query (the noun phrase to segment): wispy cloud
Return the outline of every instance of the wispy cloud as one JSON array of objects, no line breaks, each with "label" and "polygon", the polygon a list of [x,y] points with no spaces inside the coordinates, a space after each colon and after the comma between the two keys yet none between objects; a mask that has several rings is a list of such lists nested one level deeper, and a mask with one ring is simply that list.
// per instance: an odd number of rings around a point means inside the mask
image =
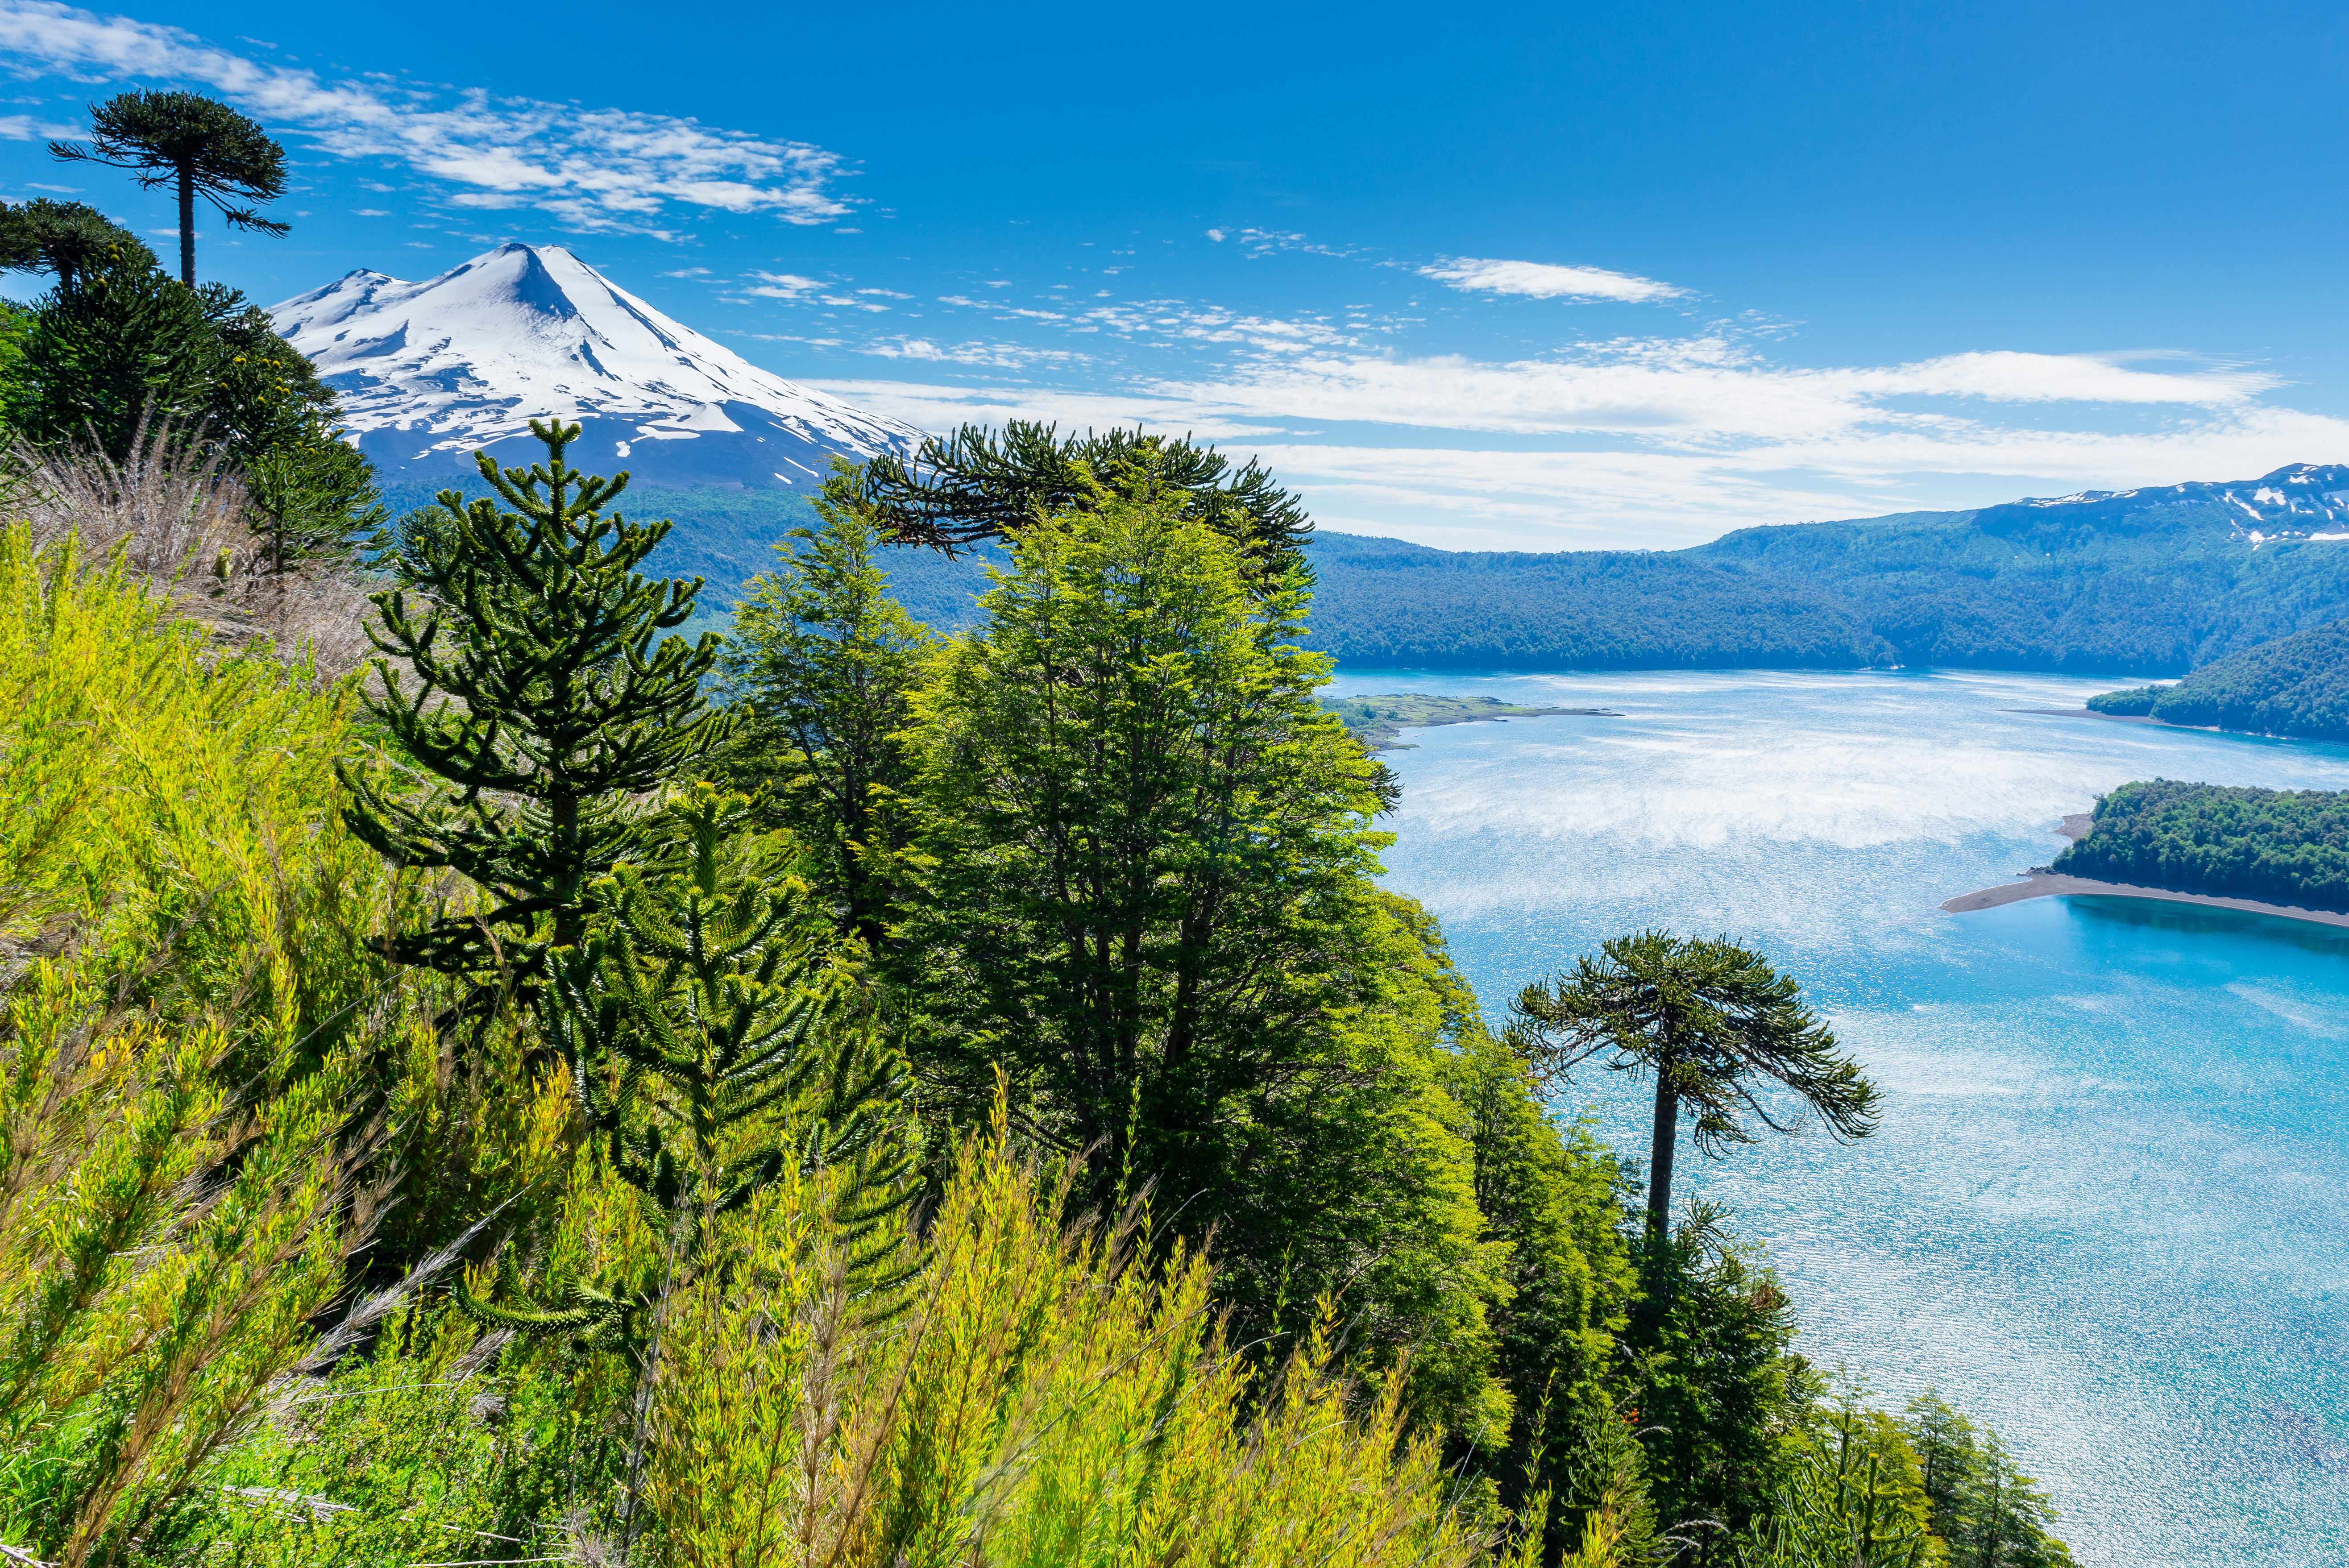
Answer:
[{"label": "wispy cloud", "polygon": [[[14,140],[29,140],[64,138],[78,134],[78,128],[70,125],[53,123],[27,115],[0,116],[0,139]],[[52,187],[41,187],[45,189],[63,189]]]},{"label": "wispy cloud", "polygon": [[1088,356],[1075,351],[1040,348],[1004,342],[968,341],[957,344],[942,344],[927,338],[901,336],[871,341],[858,346],[857,352],[882,358],[1004,368],[1024,368],[1040,365],[1069,366],[1083,362]]},{"label": "wispy cloud", "polygon": [[1523,261],[1447,257],[1437,263],[1418,269],[1420,274],[1459,289],[1539,298],[1576,298],[1631,303],[1650,303],[1685,297],[1690,291],[1640,276],[1592,267],[1563,265]]},{"label": "wispy cloud", "polygon": [[1452,356],[1413,359],[1360,354],[1309,353],[1254,365],[1226,377],[1168,381],[1160,389],[1181,400],[1216,403],[1247,414],[1523,435],[1614,434],[1654,444],[1690,445],[1816,438],[1866,425],[1944,428],[1965,417],[1947,407],[1912,406],[1920,398],[2010,403],[2080,403],[2219,408],[2240,407],[2278,383],[2268,375],[2230,366],[2168,374],[2133,368],[2120,356],[1995,352],[1962,354],[1889,367],[1801,368],[1772,364],[1733,338],[1710,335],[1683,339],[1631,339],[1590,346],[1556,358],[1491,364]]},{"label": "wispy cloud", "polygon": [[822,281],[795,274],[755,271],[748,275],[753,282],[740,289],[740,293],[750,295],[797,303],[826,286]]},{"label": "wispy cloud", "polygon": [[1234,230],[1214,228],[1205,232],[1206,237],[1215,243],[1235,239],[1251,256],[1261,256],[1279,252],[1293,252],[1342,258],[1361,253],[1360,248],[1339,247],[1313,241],[1301,232],[1247,228]]},{"label": "wispy cloud", "polygon": [[[534,207],[575,230],[678,236],[673,219],[679,209],[772,216],[795,225],[825,223],[847,214],[851,206],[828,187],[844,172],[841,158],[819,147],[705,126],[689,119],[467,92],[456,94],[377,78],[326,81],[311,71],[248,59],[174,27],[98,14],[47,0],[8,0],[0,5],[0,44],[20,77],[56,73],[91,85],[129,78],[201,83],[243,108],[274,129],[302,134],[336,157],[389,159],[457,188],[452,202],[476,208]],[[73,132],[17,117],[0,117],[0,136],[26,139]]]}]

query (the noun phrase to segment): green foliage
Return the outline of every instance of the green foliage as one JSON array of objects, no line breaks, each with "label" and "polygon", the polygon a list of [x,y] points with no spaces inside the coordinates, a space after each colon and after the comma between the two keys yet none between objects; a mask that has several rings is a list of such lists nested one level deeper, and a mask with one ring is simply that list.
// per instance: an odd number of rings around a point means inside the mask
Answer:
[{"label": "green foliage", "polygon": [[1695,560],[1689,552],[1585,552],[1547,554],[1444,552],[1398,542],[1320,533],[1306,548],[1317,582],[1312,645],[1351,665],[1388,667],[1492,669],[1704,667],[1849,668],[1896,663],[1896,651],[1871,629],[1865,615],[1815,583]]},{"label": "green foliage", "polygon": [[2146,686],[2097,695],[2088,698],[2085,705],[2090,711],[2118,717],[2143,717],[2151,715],[2157,701],[2166,687],[2158,686]]},{"label": "green foliage", "polygon": [[[0,534],[0,1530],[47,1561],[177,1568],[554,1559],[657,1565],[1245,1563],[1390,1564],[1896,1563],[2063,1564],[2045,1499],[1993,1440],[1936,1404],[1907,1426],[1822,1396],[1775,1278],[1706,1212],[1644,1255],[1615,1156],[1541,1101],[1574,1028],[1686,1046],[1702,1136],[1744,1138],[1759,1073],[1802,1078],[1848,1136],[1870,1107],[1790,983],[1743,953],[1671,949],[1646,1036],[1625,990],[1549,1017],[1551,1055],[1490,1035],[1427,913],[1375,885],[1376,768],[1313,699],[1327,665],[1295,647],[1300,577],[1268,585],[1181,495],[1109,490],[1026,531],[974,636],[929,645],[882,594],[866,520],[830,517],[761,600],[738,674],[757,737],[730,760],[792,786],[781,812],[694,778],[717,734],[690,690],[711,654],[655,636],[691,610],[691,590],[634,574],[660,533],[601,515],[616,487],[570,475],[553,431],[548,466],[492,476],[513,508],[451,506],[391,541],[409,586],[385,595],[385,641],[424,681],[383,699],[358,799],[341,789],[357,687],[220,649],[122,574]],[[530,975],[522,998],[397,960],[472,922]],[[577,738],[567,913],[507,872],[555,881],[548,775]],[[877,963],[840,889],[878,842],[890,863],[870,892]]]},{"label": "green foliage", "polygon": [[2329,910],[2349,910],[2349,792],[2285,791],[2158,779],[2123,785],[2097,801],[2089,833],[2058,855],[2050,869],[2060,873],[2195,892]]},{"label": "green foliage", "polygon": [[2052,1533],[2056,1513],[2034,1480],[2021,1472],[1994,1433],[1980,1429],[1930,1390],[1909,1400],[1901,1429],[1918,1460],[1920,1489],[1927,1500],[1933,1531],[1946,1543],[1951,1568],[2072,1568],[2069,1549]]},{"label": "green foliage", "polygon": [[[1648,1222],[1650,1235],[1661,1238],[1668,1225],[1678,1113],[1684,1104],[1696,1109],[1692,1138],[1698,1153],[1715,1158],[1730,1146],[1755,1142],[1747,1117],[1781,1134],[1795,1130],[1812,1115],[1839,1141],[1869,1136],[1878,1124],[1876,1089],[1803,1001],[1797,982],[1773,970],[1759,955],[1725,939],[1689,939],[1652,930],[1608,941],[1598,959],[1584,955],[1572,976],[1526,986],[1512,1006],[1517,1045],[1549,1075],[1563,1076],[1581,1061],[1608,1051],[1609,1070],[1649,1073],[1656,1081]],[[1792,1091],[1801,1111],[1786,1121],[1761,1095],[1770,1088]]]},{"label": "green foliage", "polygon": [[735,612],[734,631],[722,663],[743,718],[723,759],[737,778],[766,789],[773,816],[812,849],[817,882],[843,926],[878,950],[890,910],[904,891],[903,858],[912,842],[904,798],[913,779],[912,761],[897,737],[912,721],[910,701],[935,648],[929,634],[888,597],[875,557],[878,531],[860,512],[825,504],[822,530],[795,530],[780,573],[758,577]]},{"label": "green foliage", "polygon": [[345,702],[269,659],[206,660],[202,637],[114,571],[85,569],[67,546],[36,558],[21,527],[0,537],[0,1532],[43,1557],[74,1564],[119,1562],[173,1537],[218,1457],[246,1439],[315,1352],[316,1323],[344,1292],[347,1252],[364,1240],[367,1156],[383,1140],[367,1108],[396,1119],[410,1104],[379,1065],[403,1052],[419,998],[370,954],[368,935],[398,918],[398,892],[378,861],[342,831],[332,809],[332,758],[345,747]]},{"label": "green foliage", "polygon": [[273,571],[283,571],[324,554],[339,554],[383,521],[369,464],[333,427],[334,398],[305,357],[279,337],[265,315],[221,284],[191,289],[155,271],[142,246],[131,254],[117,245],[39,301],[21,344],[21,360],[6,377],[9,422],[38,447],[91,446],[118,466],[159,451],[168,460],[225,458],[258,510]]},{"label": "green foliage", "polygon": [[86,267],[71,287],[60,287],[38,302],[20,374],[11,387],[10,423],[38,446],[88,441],[118,464],[130,458],[147,429],[193,426],[204,420],[221,356],[208,306],[221,301],[188,289],[150,267],[109,264]]},{"label": "green foliage", "polygon": [[2332,741],[2349,741],[2349,620],[2336,622],[2281,636],[2195,669],[2186,679],[2174,685],[2105,694],[2089,699],[2089,708],[2105,713],[2149,715],[2166,723]]},{"label": "green foliage", "polygon": [[285,162],[283,150],[257,123],[220,102],[189,92],[133,90],[90,107],[93,145],[49,142],[52,157],[129,170],[142,190],[172,189],[177,194],[182,284],[194,286],[194,200],[202,195],[233,229],[284,235],[288,225],[261,217],[251,206],[232,206],[232,199],[255,203],[275,200],[285,191]]},{"label": "green foliage", "polygon": [[1371,885],[1373,765],[1311,701],[1327,663],[1290,645],[1298,590],[1255,594],[1232,548],[1177,496],[1124,500],[1039,522],[1017,542],[1017,568],[986,601],[987,624],[954,645],[916,701],[915,751],[933,871],[907,929],[926,1026],[912,1047],[928,1093],[968,1114],[984,1105],[999,1062],[1010,1075],[1022,1131],[1088,1160],[1088,1197],[1106,1205],[1127,1181],[1147,1180],[1189,1234],[1215,1229],[1225,1288],[1252,1334],[1269,1330],[1291,1303],[1351,1282],[1357,1341],[1393,1350],[1423,1341],[1421,1373],[1474,1429],[1499,1414],[1481,1365],[1488,1342],[1478,1305],[1491,1270],[1435,1050],[1441,1016],[1422,944]]},{"label": "green foliage", "polygon": [[1635,1320],[1629,1342],[1634,1353],[1630,1399],[1648,1456],[1648,1474],[1658,1517],[1671,1532],[1695,1543],[1697,1561],[1723,1561],[1730,1540],[1766,1515],[1785,1471],[1787,1448],[1818,1391],[1806,1365],[1788,1349],[1796,1331],[1791,1302],[1772,1273],[1727,1237],[1719,1211],[1700,1205],[1661,1247],[1651,1246],[1646,1277],[1655,1308]]},{"label": "green foliage", "polygon": [[[750,801],[698,784],[645,825],[649,841],[674,839],[678,870],[651,879],[626,861],[595,886],[600,918],[584,947],[554,950],[546,1034],[567,1060],[583,1121],[605,1144],[610,1170],[648,1202],[647,1218],[667,1239],[669,1277],[706,1267],[711,1226],[789,1171],[842,1171],[835,1242],[859,1284],[877,1289],[898,1240],[881,1229],[912,1197],[895,1112],[904,1077],[901,1060],[875,1039],[850,954],[835,949],[827,923],[810,920],[806,885],[791,874],[796,845],[750,840]],[[636,1325],[655,1304],[644,1288],[575,1286],[574,1305],[550,1314],[467,1305],[492,1324],[540,1332],[611,1329],[633,1349]]]},{"label": "green foliage", "polygon": [[140,272],[155,270],[157,263],[151,252],[141,240],[86,204],[39,198],[14,206],[0,202],[0,271],[48,271],[62,288],[70,290],[82,273],[90,269],[119,266]]},{"label": "green foliage", "polygon": [[1891,1418],[1846,1404],[1836,1408],[1820,1431],[1804,1431],[1793,1440],[1791,1460],[1772,1498],[1767,1515],[1737,1543],[1739,1568],[1944,1568],[1947,1547],[1934,1533],[1915,1455]]},{"label": "green foliage", "polygon": [[445,528],[408,532],[388,559],[401,585],[374,595],[381,624],[371,628],[384,694],[369,708],[402,753],[433,779],[424,783],[387,766],[346,769],[353,830],[398,864],[456,869],[494,899],[487,912],[447,920],[402,948],[411,958],[455,972],[502,966],[533,985],[544,950],[585,941],[589,882],[608,872],[634,843],[638,813],[626,799],[690,772],[723,737],[723,721],[705,709],[698,682],[717,659],[717,638],[654,640],[691,616],[698,582],[648,582],[633,570],[666,534],[667,523],[640,526],[603,511],[626,482],[575,474],[563,454],[580,428],[532,422],[549,456],[543,463],[499,472],[483,454],[481,469],[508,507],[444,492]]},{"label": "green foliage", "polygon": [[835,506],[866,514],[891,540],[949,550],[1019,536],[1041,519],[1096,504],[1102,485],[1150,491],[1231,542],[1251,574],[1277,585],[1300,562],[1299,549],[1312,527],[1301,506],[1254,459],[1237,470],[1215,449],[1181,439],[1116,429],[1060,438],[1055,427],[1014,419],[999,433],[967,424],[947,438],[927,438],[910,459],[886,452],[828,480],[824,495]]}]

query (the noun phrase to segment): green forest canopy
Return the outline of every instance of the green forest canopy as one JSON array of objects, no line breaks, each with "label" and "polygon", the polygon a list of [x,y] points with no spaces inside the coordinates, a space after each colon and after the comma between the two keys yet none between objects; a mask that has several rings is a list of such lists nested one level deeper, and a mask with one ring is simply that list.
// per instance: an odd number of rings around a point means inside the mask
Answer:
[{"label": "green forest canopy", "polygon": [[2049,868],[2057,872],[2187,892],[2328,910],[2349,911],[2349,792],[2292,791],[2158,779],[2125,784],[2097,801],[2090,832],[2064,851]]},{"label": "green forest canopy", "polygon": [[2203,666],[2178,684],[2163,686],[2148,686],[2102,694],[2087,700],[2091,710],[2116,716],[2147,716],[2167,723],[2319,740],[2349,741],[2349,619],[2281,636]]}]

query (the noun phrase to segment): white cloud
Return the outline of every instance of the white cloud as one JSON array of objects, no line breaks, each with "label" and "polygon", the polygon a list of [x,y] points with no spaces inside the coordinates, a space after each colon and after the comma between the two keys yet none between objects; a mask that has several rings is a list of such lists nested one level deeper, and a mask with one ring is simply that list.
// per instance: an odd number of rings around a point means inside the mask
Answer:
[{"label": "white cloud", "polygon": [[[1314,242],[1301,232],[1247,228],[1237,231],[1237,237],[1251,256],[1261,256],[1274,253],[1292,251],[1342,259],[1359,253],[1353,249],[1335,247]],[[1210,231],[1210,237],[1219,240],[1226,236],[1220,231]]]},{"label": "white cloud", "polygon": [[817,280],[795,274],[754,271],[747,275],[759,281],[756,284],[743,288],[740,292],[752,296],[778,299],[797,303],[827,285]]},{"label": "white cloud", "polygon": [[[336,157],[385,157],[464,189],[454,200],[473,207],[535,206],[575,230],[675,235],[659,219],[676,207],[774,216],[795,224],[823,223],[847,214],[850,206],[826,188],[843,170],[838,155],[806,143],[774,141],[685,119],[463,91],[456,95],[383,79],[326,81],[307,70],[254,62],[173,27],[92,13],[49,0],[9,0],[0,6],[0,48],[14,56],[17,75],[61,74],[88,84],[134,77],[200,83],[241,106],[274,129],[301,133]],[[31,125],[26,117],[0,117],[0,135],[22,139],[71,131]]]},{"label": "white cloud", "polygon": [[1000,368],[1018,368],[1041,365],[1068,366],[1082,362],[1089,356],[1074,351],[1036,348],[1010,343],[973,341],[945,346],[926,338],[902,337],[873,341],[858,346],[857,352],[883,358],[980,366]]},{"label": "white cloud", "polygon": [[[2257,476],[2291,462],[2349,459],[2349,420],[2237,403],[2133,430],[2012,428],[1963,418],[1872,421],[1864,418],[1774,438],[1729,438],[1685,429],[1661,442],[1630,431],[1596,449],[1501,449],[1458,438],[1381,446],[1288,432],[1265,420],[1295,417],[1274,400],[1198,386],[1104,394],[1006,385],[963,387],[861,379],[817,384],[863,407],[936,431],[970,420],[1048,419],[1072,428],[1136,425],[1216,440],[1234,456],[1256,455],[1304,497],[1320,522],[1342,531],[1382,533],[1454,549],[1672,548],[1700,542],[1741,526],[1977,506],[2023,496]],[[938,354],[929,357],[985,365],[983,356]],[[1944,373],[1885,375],[1899,385]]]},{"label": "white cloud", "polygon": [[0,116],[0,139],[14,140],[26,140],[67,138],[78,134],[77,127],[44,121],[29,115]]},{"label": "white cloud", "polygon": [[2171,374],[2133,369],[2112,356],[2056,356],[2006,352],[1955,355],[1899,366],[1811,369],[1774,366],[1733,340],[1711,335],[1682,339],[1628,339],[1590,346],[1570,357],[1489,364],[1450,356],[1416,359],[1311,352],[1262,363],[1220,379],[1169,381],[1160,390],[1181,400],[1226,406],[1245,414],[1527,435],[1612,434],[1655,443],[1710,445],[1729,441],[1809,439],[1868,425],[1948,426],[1958,414],[1899,407],[1893,400],[1936,397],[2016,403],[2077,402],[2219,408],[2239,407],[2277,382],[2271,377],[2233,367]]},{"label": "white cloud", "polygon": [[1602,269],[1519,261],[1447,257],[1438,263],[1418,269],[1420,275],[1445,283],[1457,289],[1544,298],[1571,297],[1633,303],[1647,303],[1682,297],[1690,291],[1652,280]]}]

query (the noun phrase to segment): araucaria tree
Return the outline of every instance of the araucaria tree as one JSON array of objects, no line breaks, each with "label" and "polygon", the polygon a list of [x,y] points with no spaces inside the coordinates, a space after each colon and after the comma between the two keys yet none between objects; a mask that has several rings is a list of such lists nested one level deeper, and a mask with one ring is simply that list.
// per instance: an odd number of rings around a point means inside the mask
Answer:
[{"label": "araucaria tree", "polygon": [[13,207],[0,202],[0,271],[47,271],[56,277],[61,289],[71,292],[80,273],[92,267],[126,266],[142,273],[155,267],[154,256],[144,242],[85,203],[38,198]]},{"label": "araucaria tree", "polygon": [[[1693,1140],[1699,1153],[1714,1158],[1732,1145],[1757,1142],[1747,1117],[1777,1132],[1792,1132],[1813,1115],[1839,1140],[1857,1140],[1876,1130],[1878,1092],[1803,1001],[1797,982],[1777,973],[1759,955],[1724,938],[1682,938],[1659,929],[1607,941],[1599,958],[1582,956],[1573,975],[1526,987],[1513,1005],[1514,1036],[1528,1057],[1554,1075],[1602,1052],[1610,1069],[1647,1072],[1656,1078],[1646,1228],[1652,1243],[1667,1235],[1679,1119],[1683,1106],[1694,1110]],[[1786,1117],[1764,1097],[1775,1088],[1791,1091],[1796,1109]]]},{"label": "araucaria tree", "polygon": [[374,595],[381,624],[369,627],[384,694],[369,705],[400,750],[434,779],[429,782],[383,768],[345,769],[353,830],[396,863],[455,869],[484,890],[492,906],[409,938],[404,957],[446,970],[475,973],[500,960],[531,981],[547,947],[580,945],[587,933],[587,887],[629,852],[640,817],[628,799],[689,774],[723,735],[723,719],[704,706],[699,683],[717,657],[718,638],[661,637],[690,618],[700,580],[650,582],[634,570],[668,532],[667,521],[638,526],[604,511],[627,482],[575,473],[563,455],[581,427],[531,421],[547,452],[543,463],[501,471],[486,453],[476,455],[482,476],[506,504],[442,491],[440,526],[407,531],[389,562],[402,585]]},{"label": "araucaria tree", "polygon": [[250,206],[231,205],[233,198],[248,202],[271,201],[285,193],[285,162],[283,149],[257,123],[223,104],[194,93],[133,90],[91,107],[92,145],[51,141],[48,150],[59,160],[87,161],[131,171],[142,189],[174,189],[177,196],[181,283],[194,286],[194,204],[198,194],[212,204],[231,228],[283,235],[288,225],[262,217]]},{"label": "araucaria tree", "polygon": [[910,459],[886,452],[826,481],[827,499],[869,516],[893,541],[953,550],[1018,536],[1043,517],[1095,505],[1102,481],[1129,484],[1145,476],[1158,495],[1233,542],[1258,583],[1274,588],[1295,564],[1312,525],[1301,504],[1254,459],[1237,469],[1216,449],[1178,438],[1121,429],[1061,438],[1053,426],[1013,420],[996,432],[968,424],[947,438],[927,438]]}]

